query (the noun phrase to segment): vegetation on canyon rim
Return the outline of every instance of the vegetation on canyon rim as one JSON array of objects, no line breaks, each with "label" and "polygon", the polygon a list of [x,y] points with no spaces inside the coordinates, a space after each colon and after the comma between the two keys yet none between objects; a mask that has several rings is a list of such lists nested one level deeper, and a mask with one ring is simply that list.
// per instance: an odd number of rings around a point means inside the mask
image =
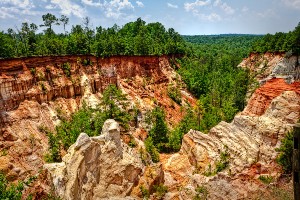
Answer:
[{"label": "vegetation on canyon rim", "polygon": [[[89,19],[85,18],[83,26],[79,25],[73,26],[70,33],[56,34],[51,27],[58,21],[55,16],[48,14],[43,16],[45,29],[43,33],[36,33],[38,26],[34,24],[23,23],[21,29],[16,31],[10,29],[5,33],[0,31],[0,57],[4,58],[39,55],[92,54],[102,57],[117,55],[160,55],[164,54],[177,55],[183,56],[179,58],[173,58],[169,61],[181,76],[189,91],[199,99],[195,107],[181,105],[181,93],[178,85],[169,85],[168,94],[171,99],[185,110],[185,115],[179,123],[173,127],[168,127],[163,109],[157,106],[150,114],[148,122],[152,127],[145,142],[146,149],[154,162],[159,162],[159,152],[174,152],[180,149],[182,138],[190,129],[199,130],[206,132],[222,120],[230,122],[236,113],[244,108],[246,92],[253,79],[249,71],[237,67],[241,60],[251,52],[282,51],[299,52],[300,37],[299,24],[293,32],[262,36],[241,35],[201,36],[181,36],[172,29],[166,30],[162,24],[158,23],[147,24],[140,18],[121,27],[115,25],[110,28],[97,27],[94,31],[90,26]],[[111,85],[104,91],[101,104],[95,110],[85,105],[68,119],[58,108],[61,124],[56,127],[55,133],[50,132],[46,127],[39,127],[48,135],[50,148],[47,160],[51,162],[61,161],[61,149],[65,150],[74,143],[81,132],[85,132],[90,136],[100,135],[105,119],[114,118],[126,129],[134,118],[135,110],[130,113],[125,110],[127,99],[116,86]],[[290,138],[289,133],[286,139],[282,141],[282,145],[278,150],[280,154],[277,160],[286,172],[290,172],[291,161],[290,152]],[[228,166],[228,156],[225,151],[217,165],[217,173]],[[19,186],[7,186],[6,180],[2,177],[0,185],[10,192],[12,187],[14,192],[18,196]],[[66,63],[63,67],[65,75],[70,76],[70,65]],[[197,196],[207,196],[207,190],[199,189]],[[63,16],[60,20],[64,28],[68,23],[68,19]],[[36,74],[33,68],[31,73]],[[84,61],[89,66],[88,61]]]}]

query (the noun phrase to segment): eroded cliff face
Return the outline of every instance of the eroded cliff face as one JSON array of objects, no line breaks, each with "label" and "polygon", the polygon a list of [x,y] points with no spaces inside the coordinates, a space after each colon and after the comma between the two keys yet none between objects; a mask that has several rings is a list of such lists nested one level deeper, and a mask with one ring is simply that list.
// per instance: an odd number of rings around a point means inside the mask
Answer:
[{"label": "eroded cliff face", "polygon": [[300,57],[295,55],[287,55],[283,53],[268,53],[262,54],[252,53],[249,57],[243,60],[239,66],[241,67],[250,69],[253,74],[254,74],[256,79],[262,84],[269,80],[273,78],[282,78],[286,80],[286,82],[291,83],[295,81],[300,79]]},{"label": "eroded cliff face", "polygon": [[[244,60],[240,66],[249,68],[259,82],[259,87],[249,98],[248,104],[244,111],[236,115],[231,123],[222,122],[205,134],[191,129],[184,137],[180,153],[160,155],[161,164],[146,166],[142,162],[137,149],[130,148],[123,142],[127,140],[114,122],[108,123],[102,136],[89,138],[85,134],[81,134],[77,141],[66,153],[62,163],[44,165],[50,175],[49,179],[55,187],[58,194],[65,199],[105,199],[109,197],[135,199],[142,199],[140,186],[146,186],[149,191],[153,191],[153,186],[162,183],[168,187],[168,192],[163,199],[192,199],[197,195],[196,188],[203,186],[208,189],[208,199],[248,199],[254,193],[269,191],[257,178],[262,175],[268,175],[277,178],[282,174],[281,169],[275,161],[277,155],[276,148],[280,146],[280,141],[300,117],[300,101],[299,58],[294,56],[288,58],[280,54],[270,54],[260,55],[252,54],[249,58]],[[102,59],[91,56],[65,56],[59,57],[29,58],[0,61],[0,104],[1,108],[0,169],[8,175],[9,180],[23,179],[38,172],[45,163],[43,158],[48,148],[47,136],[41,131],[46,125],[51,131],[60,123],[59,116],[60,112],[70,115],[80,108],[83,101],[92,106],[99,104],[102,91],[109,84],[116,84],[126,94],[131,104],[128,109],[136,107],[142,112],[138,127],[134,127],[127,133],[135,137],[139,147],[143,146],[143,139],[147,137],[146,126],[143,121],[146,112],[158,105],[165,109],[169,125],[175,125],[183,116],[180,107],[168,97],[167,90],[170,85],[179,85],[183,97],[182,104],[194,104],[195,100],[185,89],[180,78],[171,67],[167,57],[115,57]],[[227,168],[218,173],[213,173],[226,153]],[[49,184],[40,181],[36,188],[49,189]],[[93,64],[84,66],[82,60],[89,59]],[[63,67],[65,63],[70,63],[70,71]]]},{"label": "eroded cliff face", "polygon": [[[275,160],[278,154],[275,149],[280,146],[281,140],[292,127],[300,119],[300,91],[299,68],[298,57],[294,56],[287,58],[279,54],[267,54],[263,55],[252,55],[241,63],[241,66],[249,67],[252,73],[256,75],[256,79],[261,82],[259,88],[255,90],[243,112],[237,114],[231,123],[221,122],[206,134],[197,131],[191,130],[184,136],[180,152],[172,155],[162,155],[163,168],[165,173],[165,184],[171,189],[166,197],[170,199],[191,199],[198,194],[194,188],[201,187],[205,187],[208,191],[208,199],[255,199],[260,195],[270,199],[274,199],[270,193],[270,189],[266,188],[258,178],[261,176],[271,176],[276,181],[282,174],[282,170]],[[217,168],[226,163],[228,166],[220,172],[216,173]],[[260,68],[260,59],[265,59],[265,71]],[[182,187],[183,189],[179,191],[174,188]]]},{"label": "eroded cliff face", "polygon": [[[180,85],[183,98],[182,105],[186,102],[192,104],[196,101],[184,88],[180,79],[170,65],[168,56],[159,57],[155,56],[144,57],[140,56],[126,57],[114,57],[103,59],[90,56],[62,56],[60,57],[41,57],[5,60],[0,60],[0,132],[0,170],[5,173],[10,181],[19,180],[38,173],[44,164],[44,157],[48,149],[48,140],[46,135],[43,131],[44,127],[54,132],[55,126],[60,123],[59,116],[62,112],[68,116],[80,108],[83,101],[92,107],[100,103],[101,94],[108,84],[116,84],[128,96],[130,104],[129,109],[135,106],[141,111],[140,115],[142,119],[147,111],[157,106],[164,108],[170,125],[177,123],[183,115],[179,106],[168,97],[167,91],[169,84]],[[144,139],[147,134],[142,120],[137,129],[133,128],[129,133],[140,139]],[[90,64],[84,65],[83,60],[91,60]],[[49,187],[43,183],[40,187]]]}]

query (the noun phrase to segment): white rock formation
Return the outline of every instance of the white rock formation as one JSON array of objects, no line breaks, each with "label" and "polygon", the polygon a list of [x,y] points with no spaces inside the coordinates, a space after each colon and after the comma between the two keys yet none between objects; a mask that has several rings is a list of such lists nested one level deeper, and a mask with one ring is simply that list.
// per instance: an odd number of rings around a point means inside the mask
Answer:
[{"label": "white rock formation", "polygon": [[120,131],[118,123],[111,119],[110,119],[105,122],[102,134],[96,137],[90,137],[84,133],[81,133],[76,142],[69,149],[67,154],[63,157],[63,161],[60,163],[47,164],[43,167],[48,170],[57,193],[61,198],[70,200],[79,199],[83,200],[98,199],[123,199],[130,194],[132,190],[138,183],[139,179],[144,167],[138,153],[133,149],[122,143],[120,139]]},{"label": "white rock formation", "polygon": [[188,155],[190,160],[193,165],[199,167],[202,171],[207,170],[209,163],[214,169],[216,161],[220,160],[220,154],[227,148],[230,155],[230,161],[229,166],[232,174],[235,174],[239,172],[253,164],[258,162],[265,165],[269,164],[275,160],[277,153],[274,149],[280,146],[280,141],[288,131],[292,128],[291,125],[296,123],[300,116],[300,98],[295,92],[287,91],[273,100],[270,106],[262,116],[248,116],[241,113],[235,116],[234,120],[230,123],[222,122],[210,130],[208,134],[201,133],[201,132],[192,130],[184,136],[181,152]]}]

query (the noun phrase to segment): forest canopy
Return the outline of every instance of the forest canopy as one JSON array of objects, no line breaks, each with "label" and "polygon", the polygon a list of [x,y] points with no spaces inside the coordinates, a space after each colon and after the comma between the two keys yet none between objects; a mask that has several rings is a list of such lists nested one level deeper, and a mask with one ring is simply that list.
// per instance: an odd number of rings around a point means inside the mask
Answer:
[{"label": "forest canopy", "polygon": [[259,40],[256,41],[253,45],[251,50],[254,52],[260,53],[271,52],[289,52],[299,54],[300,52],[300,22],[296,28],[292,31],[288,32],[289,33],[278,32],[273,35],[272,34],[268,34],[263,37]]},{"label": "forest canopy", "polygon": [[[175,54],[184,54],[185,44],[181,36],[172,28],[167,29],[159,22],[146,24],[140,17],[134,22],[130,22],[121,27],[115,25],[109,28],[97,27],[95,29],[91,28],[90,19],[87,17],[83,19],[82,25],[72,25],[71,33],[64,30],[69,23],[69,18],[63,15],[59,18],[49,13],[42,16],[43,24],[37,25],[33,23],[29,24],[26,22],[22,23],[21,28],[9,29],[5,32],[0,32],[0,58],[6,58],[30,56],[63,55],[93,54],[102,57],[106,57],[116,55],[152,55]],[[64,33],[55,33],[52,26],[63,26]],[[38,33],[39,28],[44,30]]]}]

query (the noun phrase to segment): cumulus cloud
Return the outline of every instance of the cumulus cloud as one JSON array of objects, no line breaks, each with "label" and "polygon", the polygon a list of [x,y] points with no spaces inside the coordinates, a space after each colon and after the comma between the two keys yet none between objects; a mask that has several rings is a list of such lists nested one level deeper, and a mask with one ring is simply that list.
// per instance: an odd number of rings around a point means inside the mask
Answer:
[{"label": "cumulus cloud", "polygon": [[20,15],[36,15],[40,14],[40,12],[31,10],[36,7],[35,6],[32,2],[31,0],[1,0],[0,3],[0,18],[4,19],[9,18],[18,18],[15,16]]},{"label": "cumulus cloud", "polygon": [[51,3],[57,6],[61,9],[61,14],[69,16],[72,15],[76,16],[80,18],[83,18],[85,15],[85,11],[82,7],[77,4],[74,3],[69,0],[51,0]]},{"label": "cumulus cloud", "polygon": [[233,8],[227,5],[229,4],[226,3],[221,1],[221,0],[217,0],[214,2],[214,6],[217,7],[221,8],[226,14],[234,14],[234,12],[235,12]]},{"label": "cumulus cloud", "polygon": [[8,4],[15,7],[25,9],[30,9],[35,7],[33,3],[29,0],[1,0],[0,4],[1,3],[2,4]]},{"label": "cumulus cloud", "polygon": [[[117,19],[125,15],[123,12],[123,10],[132,10],[135,8],[129,0],[118,0],[104,1],[103,3],[97,2],[92,1],[94,0],[82,0],[82,3],[88,6],[98,7],[104,10],[105,16],[109,18],[112,18]],[[140,7],[144,6],[144,4],[142,2],[138,1],[136,1],[137,5]]]},{"label": "cumulus cloud", "polygon": [[299,9],[300,11],[300,0],[282,0],[283,3],[287,6],[295,9]]},{"label": "cumulus cloud", "polygon": [[144,6],[143,2],[139,1],[136,1],[137,6],[140,7],[144,7]]},{"label": "cumulus cloud", "polygon": [[18,12],[20,10],[11,10],[16,8],[12,8],[0,7],[0,19],[15,18],[13,14],[10,13],[14,12]]},{"label": "cumulus cloud", "polygon": [[[204,1],[198,0],[194,1],[196,2],[189,3],[185,3],[184,6],[185,10],[188,12],[194,13],[192,14],[203,20],[214,21],[218,21],[222,19],[221,15],[222,13],[226,15],[231,15],[235,13],[235,10],[230,6],[226,3],[221,0],[213,0],[215,1],[209,0]],[[222,12],[219,14],[215,11]]]},{"label": "cumulus cloud", "polygon": [[177,9],[178,7],[178,5],[170,4],[172,3],[167,3],[167,5],[168,7]]},{"label": "cumulus cloud", "polygon": [[48,4],[50,5],[46,5],[45,8],[45,9],[50,10],[56,9],[58,7],[56,5]]},{"label": "cumulus cloud", "polygon": [[86,5],[91,6],[100,7],[104,5],[99,2],[93,2],[93,0],[82,0],[82,3]]},{"label": "cumulus cloud", "polygon": [[185,10],[188,11],[193,11],[199,7],[206,6],[211,4],[211,0],[204,1],[198,0],[194,1],[196,2],[190,3],[185,3],[184,6]]}]

